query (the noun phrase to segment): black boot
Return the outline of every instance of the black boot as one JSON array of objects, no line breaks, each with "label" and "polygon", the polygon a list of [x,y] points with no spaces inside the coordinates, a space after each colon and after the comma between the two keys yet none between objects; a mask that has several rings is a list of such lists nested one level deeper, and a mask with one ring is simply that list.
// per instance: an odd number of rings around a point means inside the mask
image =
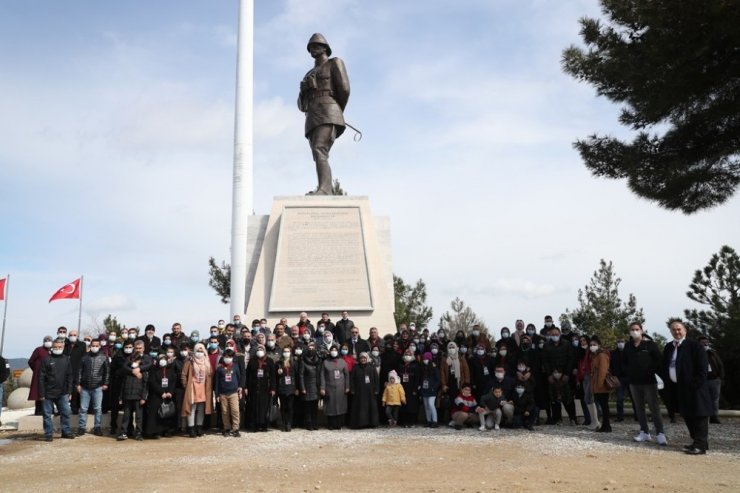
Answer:
[{"label": "black boot", "polygon": [[188,432],[189,437],[193,438],[197,437],[196,436],[195,428],[193,427],[188,426],[187,430]]},{"label": "black boot", "polygon": [[195,429],[196,434],[198,437],[202,437],[203,436],[202,427],[200,426],[196,426]]}]

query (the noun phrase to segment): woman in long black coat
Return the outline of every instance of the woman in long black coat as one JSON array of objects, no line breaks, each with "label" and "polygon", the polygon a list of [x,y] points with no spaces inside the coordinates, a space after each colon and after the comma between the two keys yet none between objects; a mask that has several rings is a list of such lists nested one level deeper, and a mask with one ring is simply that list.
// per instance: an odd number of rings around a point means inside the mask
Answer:
[{"label": "woman in long black coat", "polygon": [[[149,390],[147,404],[147,412],[144,433],[147,437],[155,438],[171,436],[175,428],[177,414],[169,418],[163,419],[159,417],[158,411],[164,399],[173,399],[175,394],[176,380],[176,373],[173,365],[168,362],[165,355],[161,355],[158,363],[156,367],[153,366],[149,372],[148,384]],[[161,366],[164,361],[165,365]]]},{"label": "woman in long black coat", "polygon": [[379,423],[378,414],[378,410],[376,402],[379,391],[379,387],[378,374],[374,366],[368,363],[369,359],[369,355],[364,352],[359,355],[359,362],[354,367],[351,373],[350,380],[350,386],[352,397],[352,404],[350,426],[355,429],[368,427],[373,428],[377,427]]},{"label": "woman in long black coat", "polygon": [[412,351],[409,349],[404,353],[403,361],[398,370],[399,377],[406,396],[406,403],[401,407],[400,414],[400,423],[402,427],[410,427],[416,424],[419,410],[419,391],[421,384],[421,372],[418,364]]},{"label": "woman in long black coat", "polygon": [[321,362],[314,342],[310,342],[306,350],[303,354],[299,372],[299,386],[305,407],[304,418],[306,430],[317,430],[317,420],[319,393],[320,389],[319,374],[319,367]]},{"label": "woman in long black coat", "polygon": [[275,372],[273,360],[266,356],[265,346],[259,345],[255,357],[250,359],[247,368],[247,388],[248,392],[252,431],[267,431],[269,421],[272,402],[276,387],[275,382]]}]

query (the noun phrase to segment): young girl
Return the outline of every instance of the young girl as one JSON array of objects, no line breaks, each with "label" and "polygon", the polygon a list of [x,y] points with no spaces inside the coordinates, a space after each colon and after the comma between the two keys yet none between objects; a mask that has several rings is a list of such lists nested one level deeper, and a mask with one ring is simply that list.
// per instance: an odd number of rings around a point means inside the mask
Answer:
[{"label": "young girl", "polygon": [[399,411],[402,405],[406,403],[406,397],[403,387],[398,381],[398,376],[397,371],[393,370],[389,372],[388,378],[388,382],[385,388],[382,399],[382,404],[386,409],[386,414],[388,418],[390,427],[396,426],[398,419]]},{"label": "young girl", "polygon": [[425,352],[422,359],[423,365],[421,375],[421,387],[419,392],[424,404],[427,426],[431,428],[437,428],[438,424],[437,413],[435,403],[440,384],[440,380],[439,369],[433,360],[433,356],[431,352]]}]

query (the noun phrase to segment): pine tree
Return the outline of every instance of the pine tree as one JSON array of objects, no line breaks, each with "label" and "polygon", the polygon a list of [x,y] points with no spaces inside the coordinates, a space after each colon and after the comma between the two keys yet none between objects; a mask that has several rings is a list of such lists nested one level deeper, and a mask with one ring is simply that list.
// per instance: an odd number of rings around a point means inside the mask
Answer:
[{"label": "pine tree", "polygon": [[621,279],[617,277],[611,261],[607,262],[601,258],[599,270],[595,271],[588,285],[578,291],[578,308],[572,311],[566,310],[565,316],[575,324],[577,330],[587,335],[598,335],[603,347],[610,347],[614,345],[618,337],[625,337],[628,332],[629,324],[633,322],[644,323],[644,316],[642,308],[638,308],[635,296],[630,293],[626,303],[620,297],[618,288],[621,283]]},{"label": "pine tree", "polygon": [[222,303],[227,304],[230,299],[230,291],[231,269],[230,265],[223,261],[219,267],[213,257],[209,257],[208,263],[209,265],[209,280],[208,284],[215,290],[217,295],[221,298]]},{"label": "pine tree", "polygon": [[457,331],[461,330],[468,336],[473,325],[479,325],[481,332],[488,335],[488,330],[485,324],[466,303],[457,296],[450,304],[452,312],[446,311],[440,318],[438,326],[446,331],[450,338],[454,338]]},{"label": "pine tree", "polygon": [[638,196],[651,200],[668,209],[690,213],[723,203],[735,192],[740,181],[740,7],[738,0],[601,0],[604,20],[582,17],[580,34],[587,48],[572,46],[563,51],[562,65],[565,72],[596,87],[597,94],[623,106],[619,122],[638,133],[631,142],[594,134],[574,144],[586,165],[595,176],[627,180],[628,187]]},{"label": "pine tree", "polygon": [[394,275],[393,277],[395,306],[394,317],[397,328],[402,323],[409,324],[413,322],[419,331],[426,326],[432,317],[432,308],[426,305],[427,296],[425,283],[420,278],[414,286],[405,283],[401,277]]}]

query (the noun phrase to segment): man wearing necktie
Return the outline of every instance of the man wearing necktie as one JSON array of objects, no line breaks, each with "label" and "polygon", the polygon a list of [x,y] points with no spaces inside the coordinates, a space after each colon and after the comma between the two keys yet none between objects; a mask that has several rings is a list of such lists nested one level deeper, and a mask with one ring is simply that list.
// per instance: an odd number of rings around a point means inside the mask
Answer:
[{"label": "man wearing necktie", "polygon": [[686,454],[693,455],[705,454],[708,447],[708,423],[709,417],[712,413],[712,403],[707,382],[708,363],[706,352],[696,340],[686,338],[687,330],[683,323],[676,321],[671,324],[670,329],[674,340],[665,346],[663,357],[664,380],[670,385],[674,385],[678,402],[678,409],[686,424],[693,442],[683,448]]}]

